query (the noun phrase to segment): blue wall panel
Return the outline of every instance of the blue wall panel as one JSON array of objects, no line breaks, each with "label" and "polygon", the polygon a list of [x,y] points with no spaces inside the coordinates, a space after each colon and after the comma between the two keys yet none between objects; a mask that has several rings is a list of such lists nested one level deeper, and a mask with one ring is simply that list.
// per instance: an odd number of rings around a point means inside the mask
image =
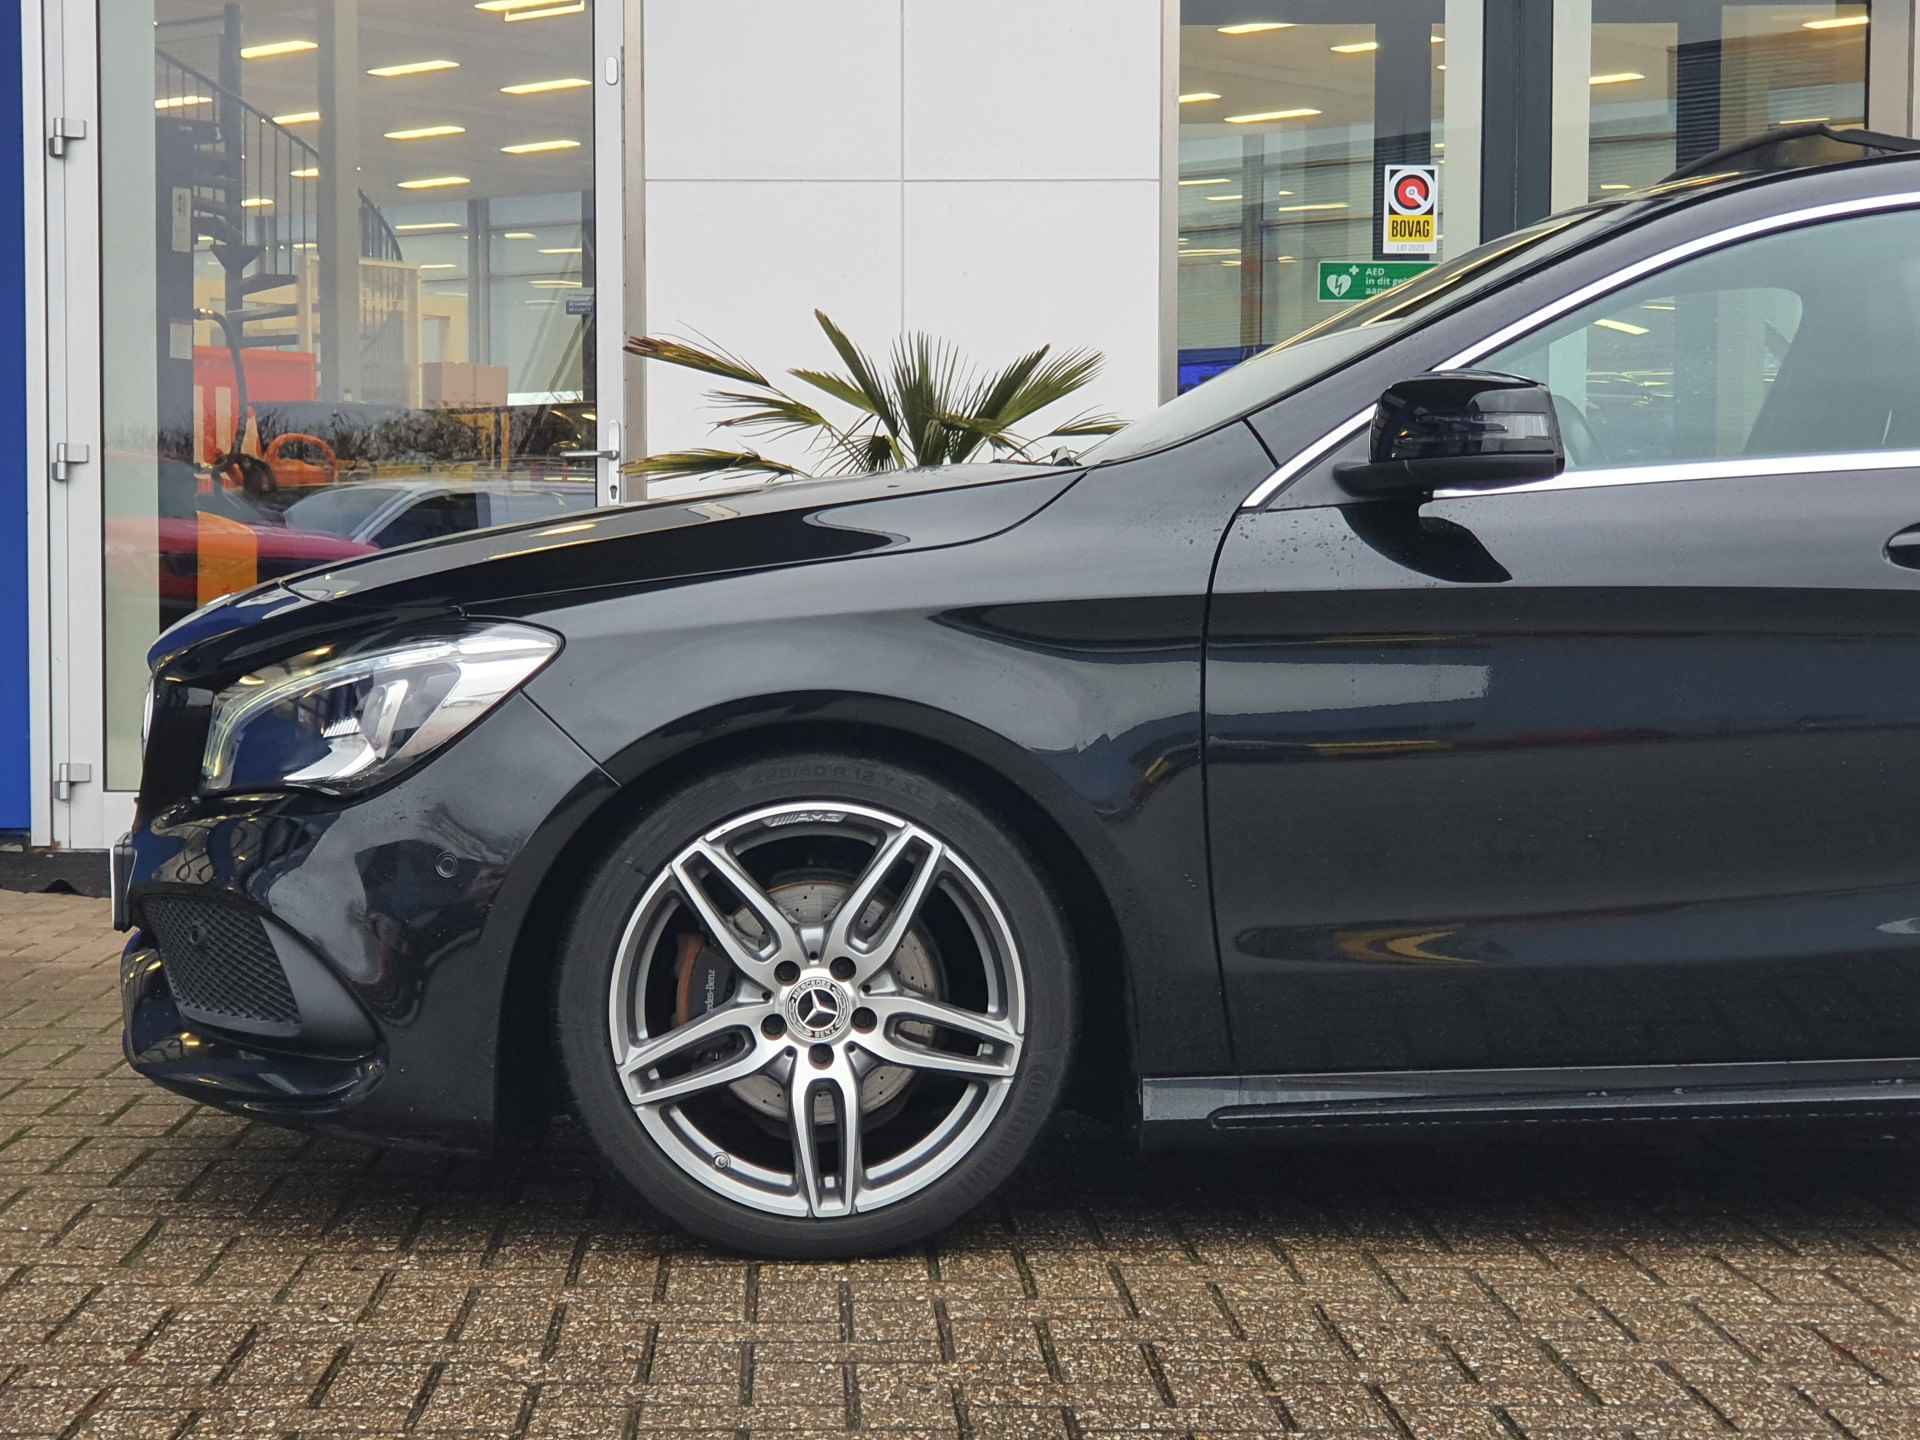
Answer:
[{"label": "blue wall panel", "polygon": [[26,331],[25,320],[24,153],[19,79],[22,65],[21,0],[0,0],[0,830],[26,830],[31,821],[29,729],[28,580],[28,486],[26,444]]}]

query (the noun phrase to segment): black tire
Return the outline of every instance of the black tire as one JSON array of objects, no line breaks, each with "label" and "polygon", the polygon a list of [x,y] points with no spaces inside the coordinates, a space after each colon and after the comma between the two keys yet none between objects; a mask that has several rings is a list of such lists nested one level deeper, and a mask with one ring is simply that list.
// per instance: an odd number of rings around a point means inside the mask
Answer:
[{"label": "black tire", "polygon": [[[1054,1112],[1072,1061],[1077,1018],[1073,963],[1064,916],[1023,846],[975,800],[928,774],[884,759],[818,752],[757,759],[722,770],[651,804],[590,878],[565,940],[555,978],[555,1020],[562,1066],[580,1119],[606,1161],[654,1207],[690,1232],[731,1249],[770,1256],[821,1259],[892,1251],[926,1239],[988,1199],[1022,1162]],[[1026,1025],[1016,1070],[1000,1109],[964,1156],[925,1188],[874,1211],[825,1218],[776,1215],[726,1197],[687,1175],[643,1127],[616,1073],[608,1032],[608,1000],[622,935],[649,883],[690,841],[731,818],[757,808],[790,801],[836,802],[880,808],[921,826],[958,850],[995,897],[1016,941],[1025,979]]]}]

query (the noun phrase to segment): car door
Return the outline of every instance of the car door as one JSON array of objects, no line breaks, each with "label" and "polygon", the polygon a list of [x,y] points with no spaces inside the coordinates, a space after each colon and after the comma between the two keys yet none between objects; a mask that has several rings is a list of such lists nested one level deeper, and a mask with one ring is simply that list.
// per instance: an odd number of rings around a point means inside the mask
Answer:
[{"label": "car door", "polygon": [[1629,282],[1471,360],[1475,367],[1526,374],[1552,389],[1570,456],[1557,481],[1414,500],[1279,501],[1236,519],[1220,554],[1209,621],[1206,756],[1216,914],[1237,1059],[1246,1073],[1627,1065],[1920,1055],[1920,498],[1920,214],[1895,210],[1794,225],[1716,248]]}]

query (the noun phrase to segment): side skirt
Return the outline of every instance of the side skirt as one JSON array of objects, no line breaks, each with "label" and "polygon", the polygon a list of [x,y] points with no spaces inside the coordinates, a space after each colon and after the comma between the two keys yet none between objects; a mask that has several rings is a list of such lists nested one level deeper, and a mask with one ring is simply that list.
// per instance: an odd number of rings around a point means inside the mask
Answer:
[{"label": "side skirt", "polygon": [[1920,1057],[1871,1061],[1798,1061],[1724,1064],[1144,1078],[1140,1090],[1142,1135],[1148,1143],[1251,1138],[1259,1131],[1596,1119],[1608,1117],[1769,1117],[1826,1112],[1872,1113],[1920,1104]]}]

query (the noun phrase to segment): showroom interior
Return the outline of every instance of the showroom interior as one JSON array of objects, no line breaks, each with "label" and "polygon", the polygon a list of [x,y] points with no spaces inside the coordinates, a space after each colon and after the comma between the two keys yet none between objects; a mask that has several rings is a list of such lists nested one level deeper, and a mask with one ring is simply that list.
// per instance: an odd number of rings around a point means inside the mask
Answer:
[{"label": "showroom interior", "polygon": [[[1100,349],[1105,373],[1077,402],[1131,418],[1361,298],[1342,275],[1413,273],[1557,210],[1626,195],[1771,126],[1808,122],[1914,133],[1915,0],[782,0],[21,0],[18,163],[5,255],[20,277],[0,302],[15,464],[5,494],[5,637],[0,656],[0,829],[36,845],[99,850],[126,826],[138,791],[146,650],[165,627],[205,602],[294,571],[489,524],[574,518],[595,506],[666,497],[621,470],[649,451],[711,443],[697,377],[644,371],[621,347],[634,334],[705,336],[771,370],[822,362],[816,307],[876,351],[914,329],[943,335],[984,365],[1038,344]],[[1387,166],[1433,167],[1437,231],[1432,249],[1382,269]],[[1622,367],[1653,394],[1672,374],[1657,358]]]}]

